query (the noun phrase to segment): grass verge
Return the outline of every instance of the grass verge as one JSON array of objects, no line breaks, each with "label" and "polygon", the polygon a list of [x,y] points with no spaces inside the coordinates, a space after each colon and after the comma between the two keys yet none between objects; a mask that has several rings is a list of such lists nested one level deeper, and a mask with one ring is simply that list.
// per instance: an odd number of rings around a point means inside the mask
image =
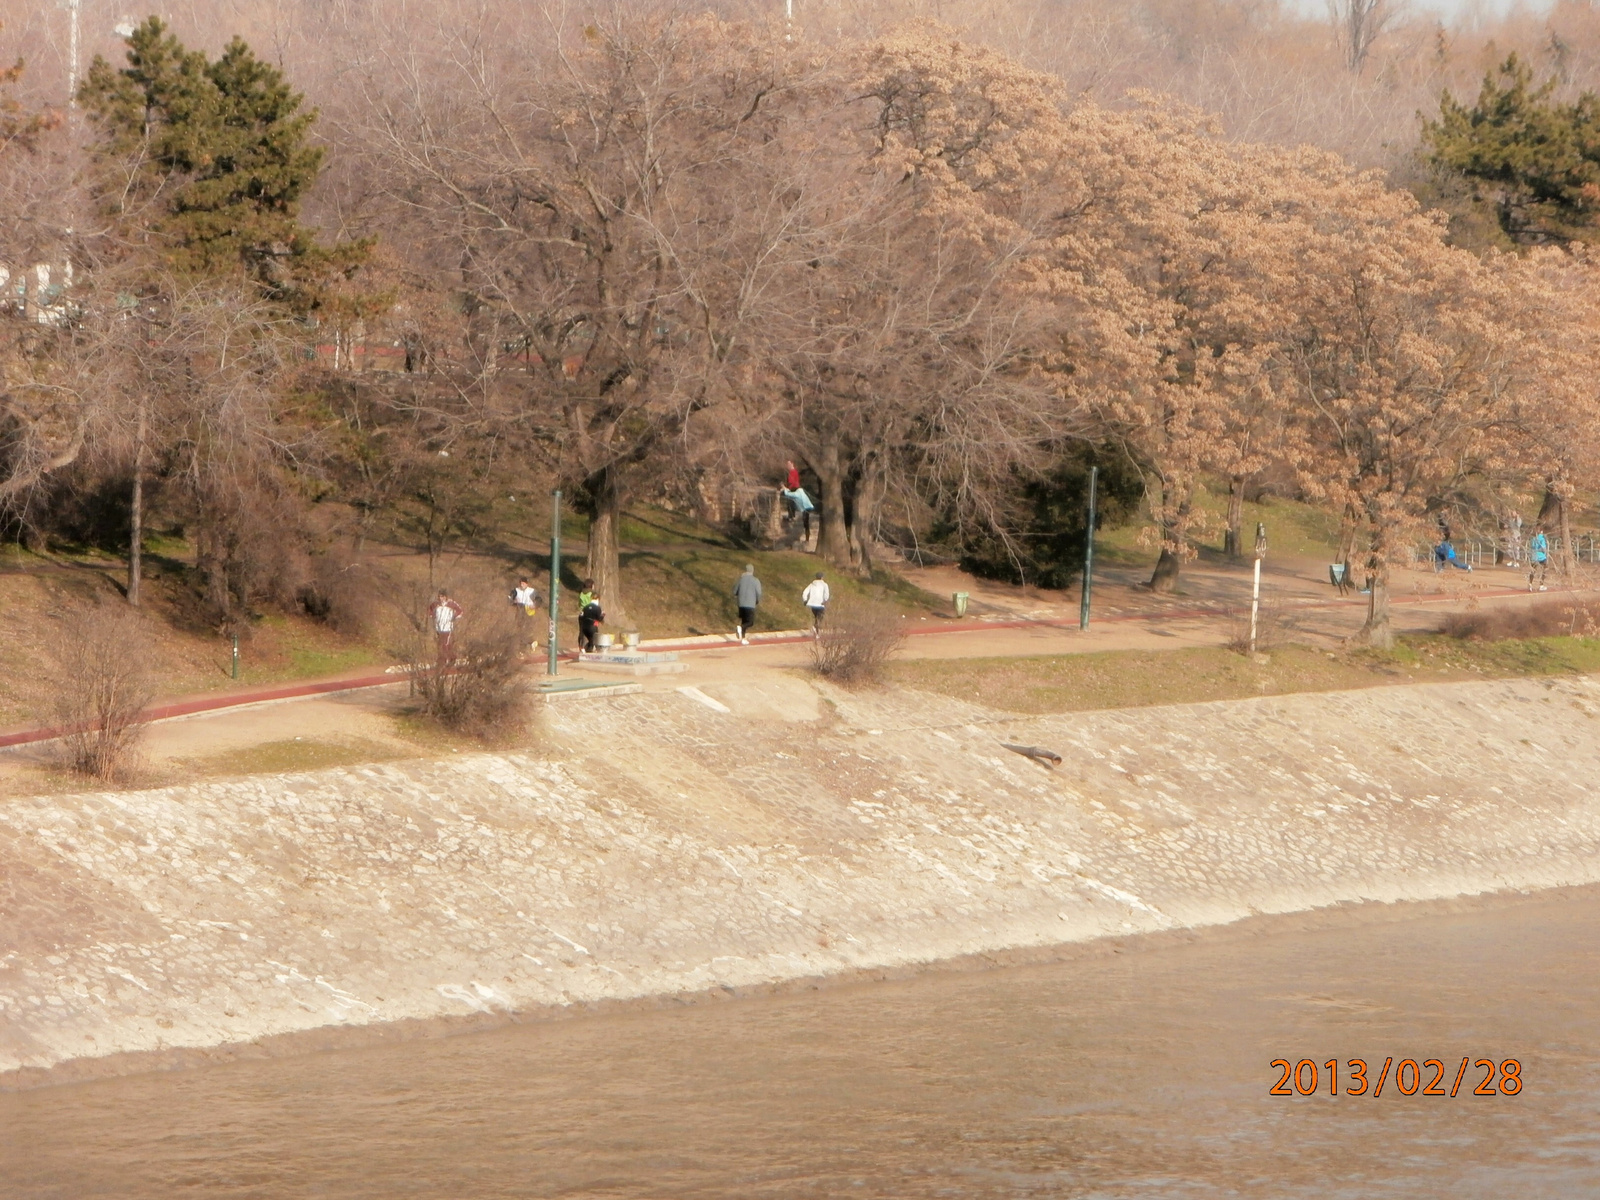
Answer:
[{"label": "grass verge", "polygon": [[1359,649],[1334,653],[1301,646],[1282,647],[1261,663],[1220,647],[1166,651],[1127,651],[1039,657],[899,661],[888,666],[887,677],[897,685],[967,699],[979,694],[990,707],[1018,713],[1041,714],[1224,700],[1410,683],[1600,673],[1600,639],[1563,636],[1483,642],[1458,640],[1440,635],[1404,637],[1391,654]]}]

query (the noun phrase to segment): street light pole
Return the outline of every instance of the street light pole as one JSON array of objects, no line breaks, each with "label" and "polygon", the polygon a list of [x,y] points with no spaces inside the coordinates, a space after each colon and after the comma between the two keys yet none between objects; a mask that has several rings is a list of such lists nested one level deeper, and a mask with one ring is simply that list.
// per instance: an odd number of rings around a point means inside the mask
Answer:
[{"label": "street light pole", "polygon": [[1086,632],[1089,628],[1091,605],[1093,554],[1096,516],[1097,482],[1098,466],[1092,466],[1091,471],[1088,504],[1088,517],[1085,544],[1081,602],[1080,607],[1080,631]]},{"label": "street light pole", "polygon": [[79,32],[80,26],[79,17],[81,0],[65,0],[70,15],[68,101],[69,107],[76,107],[76,95],[79,66]]},{"label": "street light pole", "polygon": [[556,489],[552,495],[552,527],[550,545],[550,578],[548,600],[549,625],[548,630],[547,675],[555,677],[558,673],[558,618],[560,575],[561,489]]},{"label": "street light pole", "polygon": [[1249,642],[1249,650],[1252,656],[1256,653],[1260,584],[1262,563],[1267,545],[1264,524],[1258,522],[1254,548],[1254,573],[1252,599]]}]

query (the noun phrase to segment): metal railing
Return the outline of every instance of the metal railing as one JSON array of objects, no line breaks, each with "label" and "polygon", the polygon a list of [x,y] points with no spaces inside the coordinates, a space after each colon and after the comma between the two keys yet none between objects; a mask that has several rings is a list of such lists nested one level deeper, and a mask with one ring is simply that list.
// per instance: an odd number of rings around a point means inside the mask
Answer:
[{"label": "metal railing", "polygon": [[[1510,539],[1466,539],[1454,542],[1457,561],[1475,567],[1514,563],[1525,564],[1529,561],[1529,537],[1514,542]],[[1593,564],[1600,560],[1600,534],[1586,534],[1573,537],[1573,555],[1576,562]],[[1434,560],[1434,547],[1437,543],[1414,546],[1412,556],[1413,564],[1431,564]],[[1560,554],[1563,543],[1559,537],[1549,537],[1548,541],[1550,558],[1554,560]]]}]

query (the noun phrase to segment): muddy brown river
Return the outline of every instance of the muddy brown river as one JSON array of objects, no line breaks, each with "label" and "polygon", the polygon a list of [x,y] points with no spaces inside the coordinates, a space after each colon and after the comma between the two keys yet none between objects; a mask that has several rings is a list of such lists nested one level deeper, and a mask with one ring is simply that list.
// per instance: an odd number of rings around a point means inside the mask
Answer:
[{"label": "muddy brown river", "polygon": [[[1050,964],[945,973],[796,994],[524,1024],[466,1035],[118,1078],[0,1095],[0,1197],[22,1198],[573,1197],[1579,1197],[1600,1195],[1600,889],[1252,920],[1226,929],[1085,946]],[[1358,1088],[1353,1059],[1367,1062],[1365,1095]],[[1496,1094],[1474,1094],[1491,1070]]]}]

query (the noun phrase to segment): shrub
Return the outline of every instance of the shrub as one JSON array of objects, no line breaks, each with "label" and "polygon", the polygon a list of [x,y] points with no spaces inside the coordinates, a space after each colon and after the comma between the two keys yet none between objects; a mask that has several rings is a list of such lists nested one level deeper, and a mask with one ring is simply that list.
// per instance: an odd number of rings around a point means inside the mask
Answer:
[{"label": "shrub", "polygon": [[1478,640],[1487,641],[1558,636],[1595,636],[1600,633],[1600,603],[1571,601],[1557,598],[1541,601],[1527,606],[1484,608],[1447,615],[1441,630],[1447,636],[1461,640]]},{"label": "shrub", "polygon": [[[1263,652],[1285,645],[1298,626],[1280,596],[1269,594],[1261,598],[1257,612],[1256,651]],[[1250,605],[1229,606],[1225,611],[1228,633],[1226,648],[1242,654],[1250,651]]]},{"label": "shrub", "polygon": [[501,591],[493,585],[450,592],[464,610],[457,622],[448,660],[441,660],[438,642],[428,615],[436,590],[413,586],[407,613],[410,636],[398,655],[404,664],[422,713],[446,728],[482,738],[504,731],[519,715],[526,689],[521,678],[527,635]]},{"label": "shrub", "polygon": [[847,596],[830,605],[818,635],[812,643],[813,668],[824,678],[847,684],[875,681],[891,655],[900,647],[906,635],[903,618],[892,608]]},{"label": "shrub", "polygon": [[73,613],[63,631],[60,672],[55,682],[54,715],[58,725],[67,731],[63,737],[73,769],[110,783],[127,775],[144,728],[136,719],[152,698],[149,644],[137,614],[113,603]]},{"label": "shrub", "polygon": [[373,635],[381,626],[379,597],[394,585],[384,572],[372,562],[355,556],[341,547],[311,560],[311,581],[300,588],[299,601],[307,615],[324,622],[338,632],[354,636]]}]

